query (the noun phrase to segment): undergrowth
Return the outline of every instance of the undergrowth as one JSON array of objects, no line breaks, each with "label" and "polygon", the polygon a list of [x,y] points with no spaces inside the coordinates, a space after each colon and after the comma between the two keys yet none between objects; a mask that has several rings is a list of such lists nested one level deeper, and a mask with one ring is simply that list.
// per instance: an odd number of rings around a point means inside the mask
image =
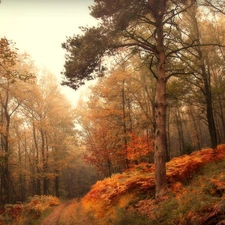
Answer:
[{"label": "undergrowth", "polygon": [[[96,183],[88,194],[80,201],[74,200],[67,204],[60,213],[57,224],[62,225],[106,225],[153,225],[157,224],[164,225],[217,225],[225,224],[225,145],[219,147],[217,153],[210,149],[198,151],[191,154],[178,157],[168,162],[167,167],[168,191],[167,195],[160,199],[154,199],[154,166],[150,164],[142,164],[121,174],[117,174]],[[52,206],[59,204],[58,199],[51,197],[34,196],[25,206],[11,206],[0,213],[0,225],[10,224],[25,225],[31,224],[36,225],[41,224],[41,219],[49,214]]]},{"label": "undergrowth", "polygon": [[[114,223],[119,225],[123,223],[124,219],[128,221],[135,217],[133,225],[151,224],[178,225],[176,224],[182,225],[191,224],[200,225],[215,224],[220,221],[225,219],[225,160],[221,160],[223,161],[211,163],[205,166],[196,174],[193,177],[186,185],[179,183],[179,189],[172,187],[166,197],[160,201],[146,199],[138,204],[131,207],[134,213],[135,214],[124,212],[124,216],[121,216],[121,221]],[[142,213],[139,222],[137,217]],[[143,204],[146,200],[147,204]]]},{"label": "undergrowth", "polygon": [[122,209],[121,209],[117,211],[117,213],[115,221],[114,220],[113,224],[120,225],[153,225],[152,221],[150,219],[147,215],[143,215],[139,214],[136,212],[127,212],[126,210]]},{"label": "undergrowth", "polygon": [[31,198],[29,198],[27,203],[11,205],[13,204],[10,204],[6,205],[0,209],[0,225],[39,225],[42,219],[52,212],[54,206],[58,206],[60,202],[58,198],[53,196],[35,196]]},{"label": "undergrowth", "polygon": [[[202,225],[212,225],[216,222],[222,220],[225,214],[225,145],[218,147],[217,153],[211,149],[206,149],[192,153],[191,155],[186,155],[175,158],[167,164],[167,176],[169,187],[169,193],[163,198],[157,201],[154,197],[154,166],[150,165],[139,165],[134,170],[130,170],[99,182],[93,186],[91,191],[82,199],[83,203],[84,209],[92,215],[94,220],[100,225],[108,224],[113,225],[127,224],[138,225],[152,224],[177,225],[185,225],[189,224]],[[125,203],[121,206],[121,200]]]}]

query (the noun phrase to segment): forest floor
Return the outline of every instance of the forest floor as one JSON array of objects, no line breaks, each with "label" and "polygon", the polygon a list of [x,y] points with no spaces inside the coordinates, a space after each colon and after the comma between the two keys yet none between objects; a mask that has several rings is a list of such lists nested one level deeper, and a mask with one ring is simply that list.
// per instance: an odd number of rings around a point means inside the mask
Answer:
[{"label": "forest floor", "polygon": [[68,206],[72,203],[67,202],[69,203],[63,203],[58,206],[48,217],[44,219],[44,221],[40,224],[43,225],[48,225],[55,224],[59,224],[60,218],[63,213],[63,212],[67,206]]},{"label": "forest floor", "polygon": [[75,199],[65,203],[61,203],[58,207],[56,207],[52,213],[46,217],[40,225],[94,225],[93,221],[83,212],[80,206],[81,206],[79,200]]},{"label": "forest floor", "polygon": [[211,149],[204,149],[196,151],[189,155],[185,155],[172,159],[167,165],[168,192],[166,196],[160,200],[154,199],[154,166],[151,164],[140,164],[120,174],[115,174],[110,178],[106,178],[92,186],[91,190],[81,199],[74,199],[67,202],[60,203],[56,197],[48,196],[34,196],[29,202],[24,205],[16,205],[9,208],[2,209],[0,213],[0,225],[107,225],[179,225],[185,225],[189,224],[202,225],[220,225],[225,224],[225,145],[220,145],[216,151]]}]

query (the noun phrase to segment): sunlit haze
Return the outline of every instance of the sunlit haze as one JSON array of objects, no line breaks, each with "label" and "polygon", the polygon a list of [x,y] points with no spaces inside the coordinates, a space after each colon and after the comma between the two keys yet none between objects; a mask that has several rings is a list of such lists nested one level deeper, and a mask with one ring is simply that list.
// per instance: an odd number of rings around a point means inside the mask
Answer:
[{"label": "sunlit haze", "polygon": [[[4,37],[16,43],[16,46],[20,52],[26,52],[31,56],[38,68],[44,68],[48,70],[56,76],[60,84],[61,74],[65,60],[64,59],[65,51],[61,48],[61,44],[66,41],[66,37],[80,33],[79,26],[92,26],[97,23],[95,19],[90,16],[88,6],[93,4],[94,0],[86,0],[82,1],[74,0],[55,1],[51,0],[23,0],[19,1],[13,0],[2,0],[0,6],[0,37]],[[80,93],[85,94],[82,88],[77,92],[68,87],[63,86],[62,89],[66,96],[71,100],[72,104],[76,104],[76,102],[79,97]]]}]

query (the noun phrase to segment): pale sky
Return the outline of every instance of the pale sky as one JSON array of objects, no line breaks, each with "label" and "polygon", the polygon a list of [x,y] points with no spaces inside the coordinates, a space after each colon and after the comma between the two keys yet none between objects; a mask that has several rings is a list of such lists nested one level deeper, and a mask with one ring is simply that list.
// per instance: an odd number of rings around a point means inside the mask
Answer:
[{"label": "pale sky", "polygon": [[[65,51],[61,48],[61,44],[66,41],[66,37],[81,33],[80,32],[79,26],[92,26],[97,24],[97,21],[88,14],[90,13],[88,6],[93,5],[94,0],[1,0],[0,9],[0,37],[4,37],[16,43],[16,47],[22,52],[26,52],[31,56],[38,68],[45,68],[48,70],[58,78],[62,77],[60,74],[63,69]],[[63,87],[63,91],[66,95],[68,97],[76,102],[80,94],[85,94],[85,92],[81,90],[77,92],[67,87]]]}]

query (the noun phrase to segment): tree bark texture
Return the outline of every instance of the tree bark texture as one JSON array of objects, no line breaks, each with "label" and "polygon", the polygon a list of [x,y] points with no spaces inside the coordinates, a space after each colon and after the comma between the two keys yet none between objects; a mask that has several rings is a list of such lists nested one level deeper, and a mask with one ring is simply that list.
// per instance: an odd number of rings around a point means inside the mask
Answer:
[{"label": "tree bark texture", "polygon": [[211,145],[213,149],[216,149],[218,144],[217,139],[217,133],[215,123],[213,110],[212,95],[210,78],[210,74],[207,74],[206,69],[204,63],[201,67],[203,79],[204,80],[205,94],[204,92],[205,96],[206,106],[207,110],[206,110],[208,126],[209,131],[211,140]]},{"label": "tree bark texture", "polygon": [[165,52],[163,40],[163,26],[162,22],[158,25],[157,34],[157,39],[158,61],[158,77],[156,83],[155,109],[155,153],[154,157],[155,171],[155,175],[156,193],[154,197],[159,198],[166,194],[167,190],[166,169],[166,157],[167,147],[166,124],[166,86],[167,82],[165,70]]},{"label": "tree bark texture", "polygon": [[167,146],[166,129],[165,130],[166,124],[166,100],[165,95],[166,85],[166,81],[163,79],[159,79],[157,83],[157,92],[155,100],[156,101],[155,106],[155,117],[156,121],[155,140],[155,153],[154,157],[155,171],[156,193],[156,198],[163,196],[167,191],[166,170],[166,150]]}]

